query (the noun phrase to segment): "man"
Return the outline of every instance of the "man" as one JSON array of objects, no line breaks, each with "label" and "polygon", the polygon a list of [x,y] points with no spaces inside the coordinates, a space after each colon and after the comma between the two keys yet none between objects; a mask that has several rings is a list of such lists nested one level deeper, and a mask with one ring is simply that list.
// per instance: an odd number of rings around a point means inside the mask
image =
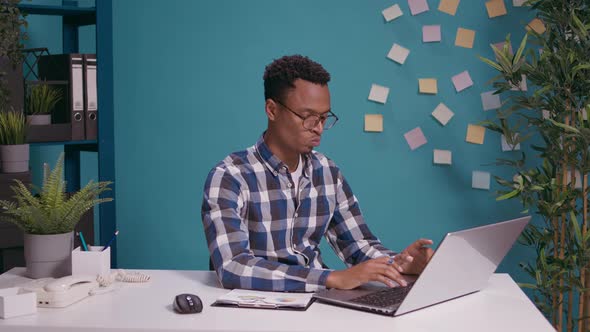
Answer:
[{"label": "man", "polygon": [[[229,155],[210,172],[205,185],[202,218],[212,262],[219,279],[225,288],[241,288],[274,291],[294,291],[311,292],[326,288],[350,289],[370,281],[379,281],[393,288],[396,284],[407,285],[401,273],[416,274],[421,272],[432,254],[431,240],[419,239],[398,255],[383,246],[367,227],[356,199],[338,167],[329,159],[313,149],[319,145],[323,133],[339,120],[330,108],[329,75],[322,66],[306,57],[295,55],[282,57],[267,66],[264,75],[265,109],[268,120],[268,127],[256,144],[246,150]],[[325,270],[318,243],[325,234],[336,254],[350,267],[340,271]]]}]

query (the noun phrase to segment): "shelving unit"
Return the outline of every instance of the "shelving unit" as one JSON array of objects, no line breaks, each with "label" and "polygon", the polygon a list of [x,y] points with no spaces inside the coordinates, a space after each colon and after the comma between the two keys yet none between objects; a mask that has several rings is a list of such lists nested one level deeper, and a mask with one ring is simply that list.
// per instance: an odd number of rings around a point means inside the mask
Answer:
[{"label": "shelving unit", "polygon": [[[81,152],[94,152],[98,154],[98,181],[113,181],[112,190],[104,195],[115,199],[115,186],[114,182],[115,174],[114,163],[113,94],[112,25],[112,0],[96,0],[96,7],[77,7],[77,1],[62,1],[62,6],[35,5],[24,3],[18,5],[21,12],[31,15],[43,15],[62,16],[63,53],[79,53],[79,27],[90,25],[96,25],[96,47],[98,63],[98,70],[97,75],[99,114],[98,119],[98,140],[72,141],[31,143],[31,146],[46,146],[63,145],[65,157],[64,165],[68,191],[75,191],[80,189],[80,158]],[[115,201],[99,205],[100,243],[104,245],[116,230]],[[116,267],[116,244],[111,247],[112,254],[111,256],[113,267]]]}]

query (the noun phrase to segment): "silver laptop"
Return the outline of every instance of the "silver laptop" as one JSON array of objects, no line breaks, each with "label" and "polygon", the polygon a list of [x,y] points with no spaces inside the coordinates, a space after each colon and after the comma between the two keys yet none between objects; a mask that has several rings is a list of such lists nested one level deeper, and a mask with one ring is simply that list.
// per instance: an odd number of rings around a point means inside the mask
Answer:
[{"label": "silver laptop", "polygon": [[399,287],[391,288],[371,283],[352,290],[344,290],[332,289],[319,292],[313,295],[318,301],[390,316],[397,316],[476,292],[485,287],[489,279],[532,217],[529,216],[451,233],[447,234],[440,243],[430,261],[418,278],[406,287]]}]

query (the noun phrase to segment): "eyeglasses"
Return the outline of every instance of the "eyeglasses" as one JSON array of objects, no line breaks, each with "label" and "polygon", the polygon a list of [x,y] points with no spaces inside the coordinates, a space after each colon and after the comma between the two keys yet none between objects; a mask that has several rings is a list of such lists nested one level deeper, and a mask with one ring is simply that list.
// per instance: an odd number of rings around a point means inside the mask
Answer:
[{"label": "eyeglasses", "polygon": [[322,123],[323,129],[327,130],[331,128],[335,125],[339,118],[332,112],[328,110],[327,115],[320,116],[315,114],[311,114],[305,117],[295,112],[288,107],[282,103],[276,100],[273,100],[287,110],[294,114],[298,117],[303,120],[303,127],[308,130],[313,130],[320,123]]}]

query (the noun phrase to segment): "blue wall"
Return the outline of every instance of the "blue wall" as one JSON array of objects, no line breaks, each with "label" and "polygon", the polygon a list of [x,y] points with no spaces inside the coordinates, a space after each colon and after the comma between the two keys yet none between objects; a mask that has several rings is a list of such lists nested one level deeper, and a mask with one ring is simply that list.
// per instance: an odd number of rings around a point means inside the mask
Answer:
[{"label": "blue wall", "polygon": [[[437,243],[446,232],[519,216],[520,205],[515,202],[495,202],[495,182],[491,191],[471,190],[471,171],[482,170],[505,176],[506,170],[484,165],[513,153],[501,153],[499,136],[488,131],[484,146],[465,143],[466,124],[493,117],[493,113],[482,111],[480,93],[492,89],[484,83],[496,74],[478,59],[476,55],[493,56],[489,43],[502,41],[510,32],[515,44],[524,34],[523,24],[533,16],[527,8],[512,8],[511,1],[505,1],[510,15],[489,20],[483,1],[461,1],[457,15],[453,17],[438,11],[438,1],[428,0],[432,11],[411,17],[406,1],[398,1],[405,16],[386,24],[380,12],[395,3],[391,1],[235,1],[172,1],[168,2],[128,0],[113,3],[116,182],[117,186],[118,262],[124,268],[207,269],[208,255],[200,218],[203,183],[209,170],[228,153],[253,145],[266,126],[262,76],[265,65],[285,54],[302,53],[323,64],[331,74],[332,109],[342,120],[326,134],[319,149],[338,163],[353,188],[368,224],[387,246],[399,251],[417,237],[431,237]],[[416,151],[410,151],[402,134],[420,125],[430,142]],[[466,49],[453,46],[458,26],[477,30],[474,49]],[[443,24],[442,43],[421,44],[422,24]],[[384,114],[384,133],[363,133],[364,113]],[[468,69],[476,85],[458,95],[453,89],[451,76]],[[455,111],[455,118],[444,128],[429,115],[441,101]],[[385,57],[394,41],[412,50],[408,59],[402,67]],[[391,90],[386,106],[370,102],[367,97],[372,83],[389,86]],[[432,152],[435,148],[453,150],[453,166],[441,167],[432,165]],[[434,96],[419,95],[417,78],[437,77],[439,94]],[[517,264],[526,254],[518,247],[504,262],[500,270],[520,275]],[[326,244],[327,264],[335,268],[343,266]]]}]

